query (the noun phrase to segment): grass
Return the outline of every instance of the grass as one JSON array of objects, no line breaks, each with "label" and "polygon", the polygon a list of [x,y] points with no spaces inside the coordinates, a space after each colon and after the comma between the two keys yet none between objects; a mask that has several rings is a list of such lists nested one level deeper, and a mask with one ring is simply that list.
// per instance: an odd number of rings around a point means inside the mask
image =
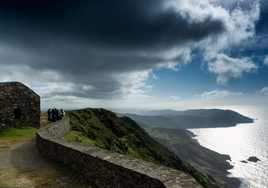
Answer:
[{"label": "grass", "polygon": [[[18,129],[13,128],[9,129],[1,130],[0,133],[0,141],[3,140],[7,141],[14,140],[21,140],[35,138],[35,134],[37,129],[33,127],[29,127],[25,126]],[[42,127],[50,123],[52,123],[51,122],[47,120],[47,114],[45,113],[41,113],[40,120],[40,127]]]},{"label": "grass", "polygon": [[97,144],[96,141],[86,138],[80,131],[71,131],[65,136],[63,137],[70,140],[72,140],[76,141],[90,145],[95,145]]},{"label": "grass", "polygon": [[129,125],[120,120],[114,113],[103,109],[93,109],[89,110],[84,110],[70,111],[66,113],[70,118],[71,127],[72,131],[69,132],[64,138],[76,141],[110,150],[137,158],[142,159],[146,161],[151,162],[158,164],[167,165],[167,161],[156,152],[144,141],[140,132]]},{"label": "grass", "polygon": [[16,129],[4,130],[0,131],[0,140],[19,140],[24,139],[35,138],[35,134],[37,129],[32,127],[22,127],[18,129]]}]

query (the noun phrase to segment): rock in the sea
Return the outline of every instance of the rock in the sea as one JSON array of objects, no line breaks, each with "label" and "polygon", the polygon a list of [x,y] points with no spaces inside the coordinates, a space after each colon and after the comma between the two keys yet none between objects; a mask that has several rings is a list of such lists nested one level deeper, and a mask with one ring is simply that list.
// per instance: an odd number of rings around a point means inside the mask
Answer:
[{"label": "rock in the sea", "polygon": [[249,163],[247,161],[243,160],[240,162],[245,163]]},{"label": "rock in the sea", "polygon": [[247,161],[255,162],[255,164],[258,160],[259,161],[261,160],[257,158],[258,157],[252,156],[248,158]]}]

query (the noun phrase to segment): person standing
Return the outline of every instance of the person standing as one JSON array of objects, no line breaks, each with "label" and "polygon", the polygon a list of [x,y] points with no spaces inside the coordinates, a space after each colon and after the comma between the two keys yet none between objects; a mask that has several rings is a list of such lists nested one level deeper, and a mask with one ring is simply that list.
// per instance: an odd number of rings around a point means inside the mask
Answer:
[{"label": "person standing", "polygon": [[60,112],[61,110],[61,117],[64,117],[65,115],[65,110],[64,112],[61,108]]},{"label": "person standing", "polygon": [[55,108],[52,110],[53,122],[56,122],[57,119],[56,114],[56,109]]},{"label": "person standing", "polygon": [[59,114],[59,110],[57,108],[56,110],[56,121],[60,120],[60,118],[61,118]]},{"label": "person standing", "polygon": [[51,109],[49,108],[47,112],[48,114],[48,121],[50,121]]}]

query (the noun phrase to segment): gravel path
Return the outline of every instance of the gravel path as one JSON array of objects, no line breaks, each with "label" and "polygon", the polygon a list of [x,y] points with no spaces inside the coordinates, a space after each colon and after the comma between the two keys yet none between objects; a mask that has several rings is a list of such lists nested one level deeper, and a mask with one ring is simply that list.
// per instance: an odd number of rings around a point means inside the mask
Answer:
[{"label": "gravel path", "polygon": [[31,140],[24,141],[17,144],[11,146],[11,148],[7,149],[6,153],[4,157],[0,158],[0,166],[5,167],[11,166],[20,168],[25,169],[34,169],[44,167],[51,167],[51,165],[45,159],[41,157],[36,147],[36,143],[35,139],[31,139]]}]

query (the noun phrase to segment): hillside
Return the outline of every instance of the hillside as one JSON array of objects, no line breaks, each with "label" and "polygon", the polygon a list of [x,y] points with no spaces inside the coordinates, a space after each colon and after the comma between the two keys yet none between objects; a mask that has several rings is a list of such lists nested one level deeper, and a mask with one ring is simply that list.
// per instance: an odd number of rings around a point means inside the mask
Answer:
[{"label": "hillside", "polygon": [[144,115],[128,114],[123,114],[117,113],[115,114],[119,117],[126,116],[136,121],[136,122],[140,122],[147,126],[152,127],[157,127],[174,128],[178,128],[187,130],[183,127],[183,126],[177,123],[171,119],[164,116],[148,116]]},{"label": "hillside", "polygon": [[[180,125],[178,130],[174,128],[176,124],[167,117],[161,116],[143,116],[131,114],[124,114],[133,119],[147,131],[154,139],[168,147],[170,149],[184,161],[188,162],[201,172],[206,173],[214,176],[227,182],[234,187],[238,187],[240,181],[236,179],[226,178],[227,172],[228,169],[232,168],[226,160],[230,157],[223,155],[221,155],[204,147],[203,147],[190,137],[193,136],[184,127]],[[192,118],[186,119],[197,123],[193,125],[199,125],[204,126],[207,124],[202,124],[203,119],[214,119],[214,117],[210,118],[199,117],[191,116]],[[221,122],[219,118],[215,118],[215,122],[220,123],[227,124],[225,117]],[[147,121],[150,126],[147,126]],[[165,127],[172,127],[171,129]],[[174,117],[180,117],[179,115]],[[160,119],[161,117],[161,121],[157,121]],[[173,124],[170,126],[169,123]],[[152,125],[157,125],[157,127]]]},{"label": "hillside", "polygon": [[236,124],[245,123],[253,123],[253,119],[244,116],[236,112],[231,110],[211,109],[197,109],[195,110],[178,111],[168,110],[156,110],[144,112],[141,114],[146,115],[157,116],[162,115],[170,118],[187,128],[201,128],[216,127],[220,127],[235,126]]},{"label": "hillside", "polygon": [[218,153],[201,146],[201,145],[194,141],[181,129],[171,129],[163,128],[157,127],[159,128],[145,128],[146,131],[157,141],[168,147],[170,149],[183,160],[191,164],[198,170],[204,173],[209,174],[216,178],[220,179],[228,183],[232,187],[239,187],[240,181],[235,178],[227,178],[228,173],[227,170],[233,167],[225,160],[230,160],[230,157],[226,155],[222,155]]},{"label": "hillside", "polygon": [[132,119],[142,127],[144,128],[149,127],[153,128],[155,127],[159,127],[177,129],[181,129],[185,131],[188,135],[192,137],[195,136],[192,132],[188,131],[184,126],[178,123],[174,120],[168,117],[162,116],[148,116],[144,115],[128,114],[122,114],[116,113],[118,117],[126,116]]},{"label": "hillside", "polygon": [[71,129],[70,133],[65,136],[66,138],[107,149],[155,163],[171,167],[175,169],[181,170],[192,175],[199,183],[205,187],[227,187],[209,175],[199,172],[188,163],[184,162],[171,151],[151,138],[142,128],[129,118],[123,117],[120,120],[113,112],[102,109],[83,109],[85,110],[69,111],[66,115],[70,117]]},{"label": "hillside", "polygon": [[219,116],[207,117],[203,117],[184,115],[180,115],[182,116],[170,116],[169,118],[173,119],[175,121],[184,125],[184,127],[189,128],[203,128],[220,127],[225,127],[234,126],[238,123],[236,121],[232,121],[228,116]]}]

